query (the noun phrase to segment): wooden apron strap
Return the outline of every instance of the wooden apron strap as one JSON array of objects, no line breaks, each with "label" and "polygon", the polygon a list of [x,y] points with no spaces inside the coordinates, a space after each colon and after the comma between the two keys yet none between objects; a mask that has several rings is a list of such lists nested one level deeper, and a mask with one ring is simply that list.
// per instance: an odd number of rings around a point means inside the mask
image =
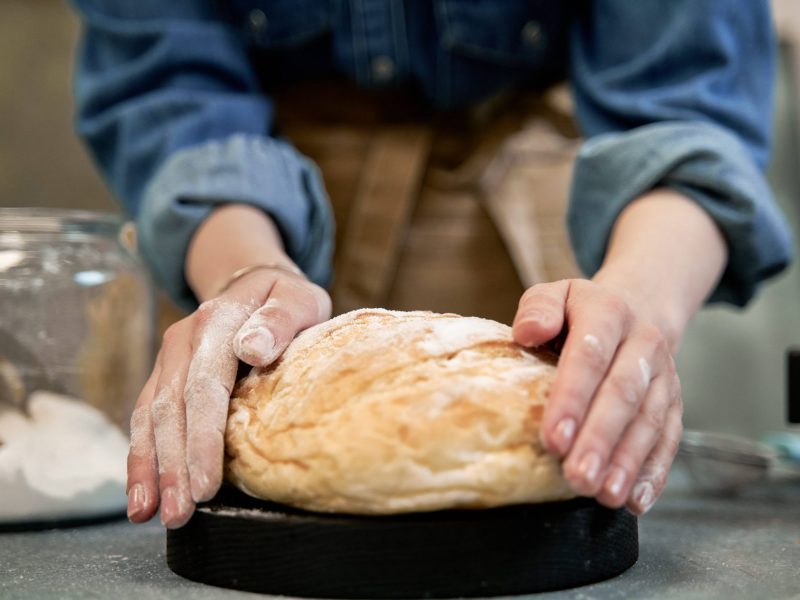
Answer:
[{"label": "wooden apron strap", "polygon": [[380,127],[371,143],[358,188],[345,228],[346,233],[338,254],[333,285],[334,310],[336,314],[362,307],[379,307],[385,304],[394,276],[402,246],[412,215],[422,178],[426,169],[433,135],[430,127],[417,124],[404,124]]}]

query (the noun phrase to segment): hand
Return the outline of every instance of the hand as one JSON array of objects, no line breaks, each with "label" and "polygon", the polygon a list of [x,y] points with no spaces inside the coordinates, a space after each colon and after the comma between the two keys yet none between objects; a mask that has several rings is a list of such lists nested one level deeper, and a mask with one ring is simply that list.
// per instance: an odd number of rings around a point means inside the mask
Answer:
[{"label": "hand", "polygon": [[625,297],[626,293],[586,280],[564,280],[530,287],[522,297],[513,326],[514,339],[524,346],[537,346],[554,339],[566,328],[566,336],[549,402],[542,417],[542,441],[548,451],[563,458],[563,474],[577,494],[594,497],[603,505],[614,508],[625,506],[635,514],[646,513],[662,491],[682,433],[682,406],[680,386],[667,340],[659,329],[647,321],[644,310]]},{"label": "hand", "polygon": [[153,516],[160,505],[162,523],[169,528],[179,528],[189,520],[196,503],[210,499],[221,485],[225,430],[229,401],[240,359],[249,365],[263,367],[276,360],[298,332],[331,317],[331,301],[325,290],[300,276],[276,269],[255,270],[239,279],[221,295],[205,302],[191,315],[171,326],[166,332],[153,370],[138,399],[131,421],[131,445],[128,461],[128,516],[132,522],[145,522]]}]

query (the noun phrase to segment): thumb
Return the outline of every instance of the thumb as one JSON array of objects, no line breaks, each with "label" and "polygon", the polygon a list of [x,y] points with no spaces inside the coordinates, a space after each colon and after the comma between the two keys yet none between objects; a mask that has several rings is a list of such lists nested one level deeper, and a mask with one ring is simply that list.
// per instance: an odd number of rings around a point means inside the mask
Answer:
[{"label": "thumb", "polygon": [[555,338],[561,331],[564,325],[566,303],[569,292],[570,284],[569,279],[556,282],[537,284],[527,290],[521,298],[512,327],[514,341],[523,346],[530,347],[541,345]]},{"label": "thumb", "polygon": [[258,367],[265,367],[278,358],[298,333],[330,317],[330,301],[326,292],[311,282],[295,276],[280,276],[271,290],[268,298],[261,308],[254,311],[235,336],[234,343],[234,350],[239,359],[248,364]]}]

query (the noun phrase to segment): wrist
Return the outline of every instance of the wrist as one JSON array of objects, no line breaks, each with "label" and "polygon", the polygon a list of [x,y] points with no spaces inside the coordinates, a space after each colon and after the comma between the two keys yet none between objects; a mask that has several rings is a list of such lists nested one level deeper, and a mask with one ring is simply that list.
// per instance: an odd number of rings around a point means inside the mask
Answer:
[{"label": "wrist", "polygon": [[300,269],[280,262],[274,263],[254,263],[234,271],[228,278],[226,282],[220,287],[216,295],[220,295],[232,287],[238,282],[252,273],[260,271],[277,271],[297,277],[306,278]]},{"label": "wrist", "polygon": [[675,288],[667,289],[652,280],[639,270],[632,268],[625,268],[621,265],[606,265],[592,277],[592,281],[621,295],[633,309],[640,319],[657,327],[665,338],[673,354],[677,351],[688,323],[694,311],[687,304]]},{"label": "wrist", "polygon": [[627,206],[618,217],[613,229],[603,264],[593,281],[622,291],[642,317],[658,327],[667,339],[673,352],[677,351],[684,331],[691,317],[701,306],[719,280],[727,262],[727,245],[715,223],[697,203],[673,190],[661,188],[650,191]]},{"label": "wrist", "polygon": [[292,270],[298,269],[285,252],[277,228],[269,216],[259,209],[247,205],[230,204],[217,207],[196,231],[189,245],[185,262],[185,277],[190,287],[200,302],[213,298],[230,283],[232,277],[238,272],[257,264],[267,264]]}]

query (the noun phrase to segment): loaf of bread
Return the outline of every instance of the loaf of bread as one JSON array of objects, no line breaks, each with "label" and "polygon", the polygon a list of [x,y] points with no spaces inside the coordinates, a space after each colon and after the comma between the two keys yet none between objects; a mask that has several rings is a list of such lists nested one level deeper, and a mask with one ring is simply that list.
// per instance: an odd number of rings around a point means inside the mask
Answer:
[{"label": "loaf of bread", "polygon": [[226,477],[249,495],[313,511],[361,514],[384,514],[457,508],[486,508],[509,504],[550,501],[571,497],[557,460],[544,451],[539,440],[539,425],[555,370],[555,357],[549,353],[527,350],[513,343],[510,328],[497,322],[449,314],[364,309],[347,313],[299,334],[278,362],[265,369],[255,369],[234,389],[226,431]]}]

